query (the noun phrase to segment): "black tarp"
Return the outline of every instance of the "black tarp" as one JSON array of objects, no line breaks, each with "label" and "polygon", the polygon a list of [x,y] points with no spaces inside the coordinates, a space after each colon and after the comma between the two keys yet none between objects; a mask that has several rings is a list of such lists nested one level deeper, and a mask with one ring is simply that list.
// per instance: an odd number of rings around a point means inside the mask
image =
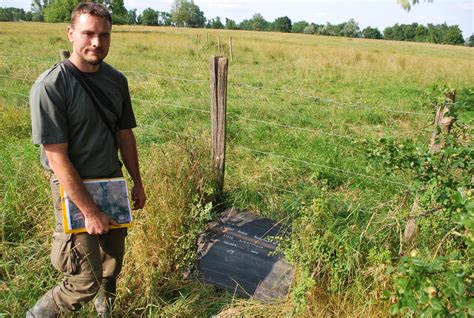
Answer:
[{"label": "black tarp", "polygon": [[218,221],[209,224],[206,232],[199,238],[198,247],[198,274],[200,279],[205,282],[224,289],[241,296],[253,297],[265,301],[273,301],[280,300],[286,297],[294,276],[294,268],[276,251],[277,245],[274,238],[287,235],[287,229],[280,224],[267,218],[263,218],[251,212],[243,212],[233,208],[222,213]]}]

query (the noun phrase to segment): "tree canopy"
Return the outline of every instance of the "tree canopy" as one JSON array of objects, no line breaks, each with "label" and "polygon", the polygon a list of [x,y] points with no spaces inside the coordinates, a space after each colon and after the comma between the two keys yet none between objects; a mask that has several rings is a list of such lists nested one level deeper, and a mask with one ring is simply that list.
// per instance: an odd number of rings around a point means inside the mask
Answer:
[{"label": "tree canopy", "polygon": [[50,2],[44,9],[44,22],[70,22],[70,16],[72,11],[76,5],[82,2],[81,0],[55,0]]},{"label": "tree canopy", "polygon": [[206,20],[204,14],[196,4],[191,0],[175,0],[172,6],[171,12],[171,18],[175,25],[181,27],[201,28],[205,26]]},{"label": "tree canopy", "polygon": [[143,12],[141,16],[141,24],[150,26],[157,25],[158,25],[158,12],[151,8],[146,8]]},{"label": "tree canopy", "polygon": [[280,17],[276,19],[275,20],[273,23],[273,30],[279,32],[291,32],[292,28],[292,21],[286,16],[282,17]]},{"label": "tree canopy", "polygon": [[384,38],[388,40],[408,41],[419,42],[427,42],[439,44],[446,44],[459,45],[464,43],[464,41],[461,30],[457,25],[449,26],[445,23],[438,25],[428,24],[426,27],[417,23],[410,24],[396,24],[391,27],[384,28]]}]

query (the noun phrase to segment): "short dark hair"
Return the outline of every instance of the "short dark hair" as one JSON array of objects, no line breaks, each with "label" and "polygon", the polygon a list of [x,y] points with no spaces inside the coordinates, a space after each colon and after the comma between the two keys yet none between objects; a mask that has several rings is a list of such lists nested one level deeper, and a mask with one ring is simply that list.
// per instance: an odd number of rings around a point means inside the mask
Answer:
[{"label": "short dark hair", "polygon": [[112,18],[110,13],[106,7],[102,4],[90,2],[86,2],[78,5],[74,8],[71,14],[71,26],[74,26],[75,21],[80,15],[84,14],[88,14],[99,17],[103,18],[109,22],[112,27]]}]

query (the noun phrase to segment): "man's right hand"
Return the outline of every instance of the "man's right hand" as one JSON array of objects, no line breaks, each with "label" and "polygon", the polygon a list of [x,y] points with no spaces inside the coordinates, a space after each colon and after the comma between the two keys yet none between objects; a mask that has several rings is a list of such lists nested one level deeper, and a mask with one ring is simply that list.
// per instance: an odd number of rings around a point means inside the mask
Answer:
[{"label": "man's right hand", "polygon": [[91,197],[85,188],[83,182],[69,158],[68,153],[68,143],[62,143],[60,144],[44,144],[43,148],[47,157],[50,166],[58,178],[65,191],[83,214],[85,219],[85,224],[86,230],[90,235],[101,234],[108,233],[110,225],[119,226],[119,224],[105,214],[96,206]]},{"label": "man's right hand", "polygon": [[98,209],[95,213],[90,213],[86,216],[84,214],[85,222],[85,226],[87,233],[91,235],[102,234],[106,234],[109,230],[111,225],[116,226],[120,225],[110,217]]}]

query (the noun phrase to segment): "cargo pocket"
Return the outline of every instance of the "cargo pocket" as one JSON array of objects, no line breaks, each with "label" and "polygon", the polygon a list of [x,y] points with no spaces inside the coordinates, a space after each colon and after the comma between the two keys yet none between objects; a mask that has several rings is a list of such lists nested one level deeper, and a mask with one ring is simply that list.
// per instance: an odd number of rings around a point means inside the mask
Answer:
[{"label": "cargo pocket", "polygon": [[77,273],[79,266],[79,259],[76,251],[73,245],[73,235],[69,234],[54,232],[53,237],[51,255],[51,262],[54,268],[61,272],[73,275]]}]

